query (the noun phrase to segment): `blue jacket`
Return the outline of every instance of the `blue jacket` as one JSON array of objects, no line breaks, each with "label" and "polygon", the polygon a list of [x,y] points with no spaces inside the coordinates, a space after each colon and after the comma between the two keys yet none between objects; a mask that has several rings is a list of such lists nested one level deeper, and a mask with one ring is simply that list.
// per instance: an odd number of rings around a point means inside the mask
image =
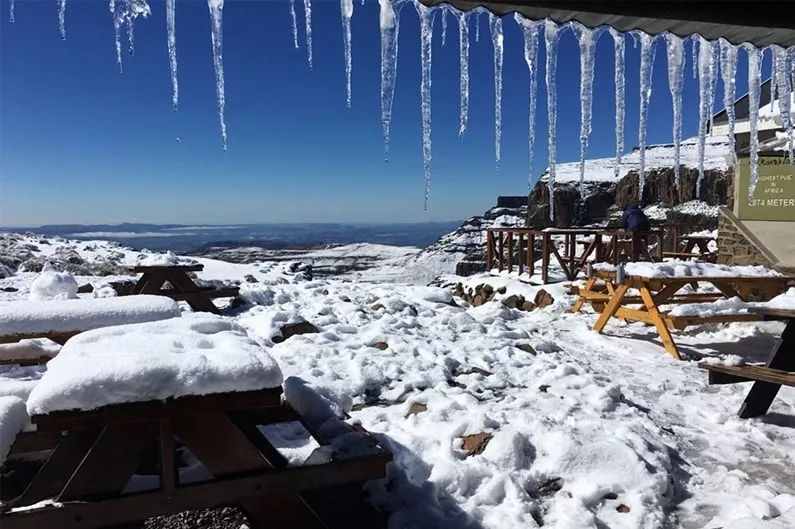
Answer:
[{"label": "blue jacket", "polygon": [[651,227],[650,222],[648,218],[640,207],[636,206],[631,206],[624,211],[623,220],[624,229],[630,231],[649,231]]}]

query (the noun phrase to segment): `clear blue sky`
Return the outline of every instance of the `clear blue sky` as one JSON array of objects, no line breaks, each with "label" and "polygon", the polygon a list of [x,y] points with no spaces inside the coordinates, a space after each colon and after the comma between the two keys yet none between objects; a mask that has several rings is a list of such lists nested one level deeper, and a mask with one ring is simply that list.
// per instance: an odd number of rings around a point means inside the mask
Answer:
[{"label": "clear blue sky", "polygon": [[[458,136],[458,29],[451,16],[446,47],[441,46],[441,26],[437,20],[433,52],[433,186],[430,212],[424,212],[420,132],[418,17],[411,5],[402,10],[397,91],[394,108],[392,161],[384,164],[379,107],[380,57],[377,1],[356,2],[353,24],[353,109],[346,109],[342,39],[338,0],[313,2],[314,70],[307,69],[304,48],[293,49],[287,1],[226,1],[224,34],[229,151],[223,152],[218,132],[207,7],[203,0],[177,0],[177,42],[181,96],[179,112],[171,112],[164,2],[152,0],[152,16],[136,24],[136,56],[126,56],[123,76],[116,69],[112,25],[105,1],[69,0],[66,18],[67,40],[59,39],[56,2],[16,0],[16,24],[8,21],[9,0],[2,0],[0,55],[0,225],[121,222],[239,223],[243,222],[360,221],[413,222],[461,218],[482,212],[501,194],[524,194],[527,189],[527,73],[522,54],[522,35],[513,20],[505,20],[505,61],[503,107],[503,164],[497,173],[494,160],[492,48],[485,16],[480,17],[481,39],[476,44],[472,27],[470,128],[462,140]],[[559,126],[559,161],[575,161],[579,155],[579,59],[576,38],[567,30],[561,40],[558,62]],[[611,156],[614,150],[613,39],[604,34],[597,45],[591,156]],[[650,143],[671,141],[671,109],[663,41],[656,44],[648,138]],[[627,41],[627,149],[632,149],[637,140],[639,50]],[[539,79],[536,154],[532,172],[538,176],[546,166],[546,103],[542,67]],[[697,123],[697,85],[691,74],[690,43],[687,48],[684,136],[695,134]],[[746,90],[746,54],[741,52],[737,93]],[[303,7],[296,2],[303,45]],[[543,64],[543,39],[538,55]],[[721,82],[716,96],[722,101]]]}]

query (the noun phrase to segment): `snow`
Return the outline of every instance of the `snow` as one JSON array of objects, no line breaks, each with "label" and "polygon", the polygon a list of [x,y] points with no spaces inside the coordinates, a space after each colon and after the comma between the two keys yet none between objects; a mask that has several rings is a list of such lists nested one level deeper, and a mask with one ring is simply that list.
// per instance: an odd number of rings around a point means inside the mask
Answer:
[{"label": "snow", "polygon": [[150,253],[142,255],[138,260],[137,265],[140,266],[174,266],[184,264],[172,251],[168,251],[164,253]]},{"label": "snow", "polygon": [[77,298],[78,285],[73,275],[68,272],[60,272],[56,271],[49,266],[45,265],[45,267],[31,285],[29,298],[33,301],[58,300],[64,300]]},{"label": "snow", "polygon": [[778,277],[782,274],[763,266],[759,265],[733,266],[702,262],[676,260],[672,260],[664,262],[636,262],[624,264],[624,269],[627,275],[652,278],[671,277]]},{"label": "snow", "polygon": [[9,396],[0,396],[0,466],[4,462],[17,435],[24,427],[28,423],[28,418],[23,400],[17,397]]},{"label": "snow", "polygon": [[786,292],[777,296],[765,303],[765,306],[772,309],[795,310],[795,288],[789,288]]},{"label": "snow", "polygon": [[180,316],[180,311],[176,302],[167,297],[146,295],[137,295],[111,298],[88,298],[46,301],[22,301],[0,302],[0,335],[5,336],[20,334],[45,334],[51,332],[79,332],[106,326],[146,322]]},{"label": "snow", "polygon": [[6,343],[0,344],[0,362],[12,360],[33,360],[43,358],[51,358],[58,354],[61,348],[60,345],[46,338],[41,339],[37,338],[35,339],[24,339],[14,343]]},{"label": "snow", "polygon": [[749,314],[749,305],[738,297],[733,297],[726,299],[720,299],[716,301],[707,303],[694,303],[678,305],[674,306],[668,313],[672,316],[697,316],[704,317],[743,314]]},{"label": "snow", "polygon": [[282,383],[282,373],[274,359],[250,338],[240,326],[227,319],[215,315],[194,314],[168,320],[103,328],[83,333],[69,340],[58,356],[48,363],[46,372],[28,398],[27,409],[32,416],[63,410],[89,410],[112,404],[156,400],[185,396],[254,390],[277,387]]}]

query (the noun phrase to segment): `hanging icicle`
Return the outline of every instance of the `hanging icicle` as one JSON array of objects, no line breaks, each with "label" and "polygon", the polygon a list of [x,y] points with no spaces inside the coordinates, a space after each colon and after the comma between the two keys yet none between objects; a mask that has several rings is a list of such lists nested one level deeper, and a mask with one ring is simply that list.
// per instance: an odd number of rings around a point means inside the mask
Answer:
[{"label": "hanging icicle", "polygon": [[698,141],[698,178],[696,188],[696,195],[699,199],[701,195],[701,187],[704,175],[704,165],[705,147],[707,128],[710,119],[712,104],[712,90],[713,82],[712,75],[714,70],[713,65],[714,58],[713,43],[699,36],[699,54],[698,58],[699,82],[699,118]]},{"label": "hanging icicle", "polygon": [[311,0],[304,0],[305,20],[305,30],[306,34],[305,37],[307,53],[307,61],[310,69],[313,69],[313,58],[312,35],[312,11]]},{"label": "hanging icicle", "polygon": [[502,24],[501,18],[489,12],[489,25],[493,48],[494,75],[495,97],[495,119],[494,123],[495,131],[495,155],[497,167],[499,168],[501,157],[502,114],[502,74],[503,68],[504,40]]},{"label": "hanging icicle", "polygon": [[291,25],[292,33],[294,48],[297,49],[299,48],[298,34],[297,25],[297,19],[295,7],[295,0],[290,0],[289,5],[291,21]]},{"label": "hanging icicle", "polygon": [[[111,13],[114,29],[115,51],[120,73],[123,73],[123,66],[121,50],[120,32],[121,30],[121,19],[118,13],[120,11],[119,6],[117,6],[116,0],[109,0],[109,9]],[[123,0],[119,0],[120,3]]]},{"label": "hanging icicle", "polygon": [[643,204],[643,196],[645,184],[645,158],[647,131],[647,124],[648,110],[652,89],[651,65],[652,61],[653,45],[655,38],[645,32],[639,31],[634,34],[639,38],[641,46],[640,55],[641,55],[640,72],[640,100],[639,123],[639,156],[640,160],[639,175],[639,194],[638,199],[640,204]]},{"label": "hanging icicle", "polygon": [[736,117],[734,103],[735,103],[736,83],[737,56],[738,48],[721,37],[719,41],[721,58],[720,59],[721,76],[724,89],[724,107],[727,113],[729,129],[728,133],[731,151],[733,156],[736,156],[735,138],[734,134]]},{"label": "hanging icicle", "polygon": [[528,186],[531,187],[533,183],[533,178],[532,167],[534,159],[535,129],[536,96],[537,94],[537,71],[538,67],[537,62],[538,39],[539,29],[542,26],[540,22],[527,20],[519,14],[515,12],[514,17],[516,21],[520,26],[523,32],[524,40],[524,56],[529,75],[528,120],[528,149],[529,153],[528,168]]},{"label": "hanging icicle", "polygon": [[693,79],[698,79],[698,43],[699,35],[694,34],[690,37],[691,43],[692,67],[692,75]]},{"label": "hanging icicle", "polygon": [[481,11],[477,10],[474,10],[474,16],[473,18],[475,26],[475,43],[479,42],[480,30],[480,21],[479,23]]},{"label": "hanging icicle", "polygon": [[465,12],[455,11],[454,13],[457,19],[459,31],[459,85],[460,91],[459,114],[459,136],[463,135],[467,127],[469,103],[469,26],[468,28],[469,13]]},{"label": "hanging icicle", "polygon": [[428,210],[430,196],[432,151],[431,136],[431,86],[432,82],[431,75],[432,53],[432,10],[416,0],[414,4],[419,16],[421,33],[421,84],[420,88],[421,96],[422,136],[422,146],[425,186],[424,210]]},{"label": "hanging icicle", "polygon": [[441,24],[442,28],[441,39],[442,47],[446,46],[447,24],[447,9],[443,3],[440,8]]},{"label": "hanging icicle", "polygon": [[211,37],[213,61],[216,83],[216,92],[220,127],[223,145],[223,149],[226,151],[228,146],[227,129],[225,118],[225,94],[223,60],[223,14],[224,0],[208,0],[208,4],[211,21]]},{"label": "hanging icicle", "polygon": [[581,112],[580,135],[580,148],[579,185],[580,199],[583,200],[585,196],[584,182],[585,172],[585,159],[588,147],[591,130],[592,104],[594,68],[596,44],[601,33],[602,28],[592,29],[573,21],[570,26],[578,41],[580,53],[580,102]]},{"label": "hanging icicle", "polygon": [[761,53],[759,49],[750,44],[743,45],[748,55],[748,86],[750,143],[749,147],[751,172],[748,193],[748,199],[751,203],[758,181],[758,153],[759,149],[758,132],[758,121],[761,81]]},{"label": "hanging icicle", "polygon": [[15,0],[10,0],[9,13],[9,22],[11,23],[15,23]]},{"label": "hanging icicle", "polygon": [[616,151],[614,171],[615,178],[619,177],[624,147],[625,103],[625,34],[609,26],[609,31],[612,37],[614,45],[614,75],[615,97],[615,135]]},{"label": "hanging icicle", "polygon": [[121,28],[127,26],[131,54],[134,50],[134,24],[136,19],[140,17],[146,18],[151,14],[151,10],[147,0],[109,0],[109,10],[111,14],[114,28],[114,38],[117,63],[119,67],[119,71],[123,72],[121,37]]},{"label": "hanging icicle", "polygon": [[709,130],[713,130],[715,112],[714,111],[714,105],[718,75],[719,73],[719,47],[716,41],[709,43],[709,45],[711,52],[709,66],[710,73],[709,74],[711,82],[709,87],[708,100]]},{"label": "hanging icicle", "polygon": [[682,92],[684,77],[684,47],[682,38],[671,33],[665,33],[666,44],[669,88],[672,98],[673,116],[674,168],[675,181],[677,192],[681,192],[680,179],[680,147],[682,132]]},{"label": "hanging icicle", "polygon": [[560,27],[553,21],[546,18],[545,23],[546,67],[546,79],[548,122],[548,161],[549,165],[548,186],[550,219],[554,221],[554,188],[556,177],[556,150],[557,144],[556,139],[557,125],[556,69],[557,57],[557,49],[560,33]]},{"label": "hanging icicle", "polygon": [[349,109],[351,106],[351,75],[352,71],[351,32],[351,21],[354,7],[353,0],[340,0],[341,16],[343,32],[344,51],[346,79],[346,104]]},{"label": "hanging icicle", "polygon": [[175,6],[176,0],[166,0],[167,36],[167,40],[172,90],[172,105],[175,112],[178,107],[178,103],[179,95],[176,44],[175,17]]},{"label": "hanging icicle", "polygon": [[59,30],[62,41],[66,39],[66,29],[65,25],[66,5],[66,0],[58,0],[58,16]]},{"label": "hanging icicle", "polygon": [[778,84],[778,99],[779,115],[782,125],[786,131],[787,137],[787,145],[790,163],[795,159],[793,156],[793,149],[795,141],[793,137],[793,127],[791,98],[792,88],[791,81],[789,73],[791,69],[790,60],[788,52],[779,46],[772,46],[772,50],[773,54],[776,59],[775,63],[777,70],[775,79]]},{"label": "hanging icicle", "polygon": [[776,52],[775,45],[772,45],[767,48],[770,50],[771,60],[771,73],[770,77],[771,81],[770,85],[771,93],[771,97],[770,99],[771,103],[777,99],[778,85],[777,78],[778,70],[777,63],[778,55]]},{"label": "hanging icicle", "polygon": [[398,49],[399,17],[391,0],[379,0],[380,12],[379,22],[381,41],[381,83],[380,87],[381,117],[384,140],[385,160],[388,161],[390,144],[392,111],[396,82]]}]

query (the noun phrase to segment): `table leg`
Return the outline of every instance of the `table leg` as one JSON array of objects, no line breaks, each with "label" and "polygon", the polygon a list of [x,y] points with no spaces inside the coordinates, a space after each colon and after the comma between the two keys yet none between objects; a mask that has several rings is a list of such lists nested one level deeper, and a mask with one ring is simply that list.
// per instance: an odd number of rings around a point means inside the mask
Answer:
[{"label": "table leg", "polygon": [[661,314],[648,287],[643,286],[639,289],[641,297],[648,312],[659,334],[665,349],[674,359],[681,360],[681,356],[666,324],[664,319]]},{"label": "table leg", "polygon": [[[768,410],[780,388],[780,384],[757,381],[753,385],[739,411],[738,415],[742,418],[749,418],[764,415]],[[782,335],[782,342],[771,355],[767,363],[767,367],[791,372],[795,371],[795,320],[789,319]]]},{"label": "table leg", "polygon": [[593,328],[596,332],[601,333],[607,323],[620,307],[625,295],[629,288],[629,286],[625,284],[620,284],[603,310]]},{"label": "table leg", "polygon": [[571,311],[573,313],[578,313],[581,309],[585,301],[585,297],[583,296],[583,292],[590,292],[597,279],[596,277],[589,278],[580,294]]},{"label": "table leg", "polygon": [[550,257],[550,243],[551,245],[550,236],[548,233],[544,232],[542,236],[542,283],[547,285],[548,280]]}]

